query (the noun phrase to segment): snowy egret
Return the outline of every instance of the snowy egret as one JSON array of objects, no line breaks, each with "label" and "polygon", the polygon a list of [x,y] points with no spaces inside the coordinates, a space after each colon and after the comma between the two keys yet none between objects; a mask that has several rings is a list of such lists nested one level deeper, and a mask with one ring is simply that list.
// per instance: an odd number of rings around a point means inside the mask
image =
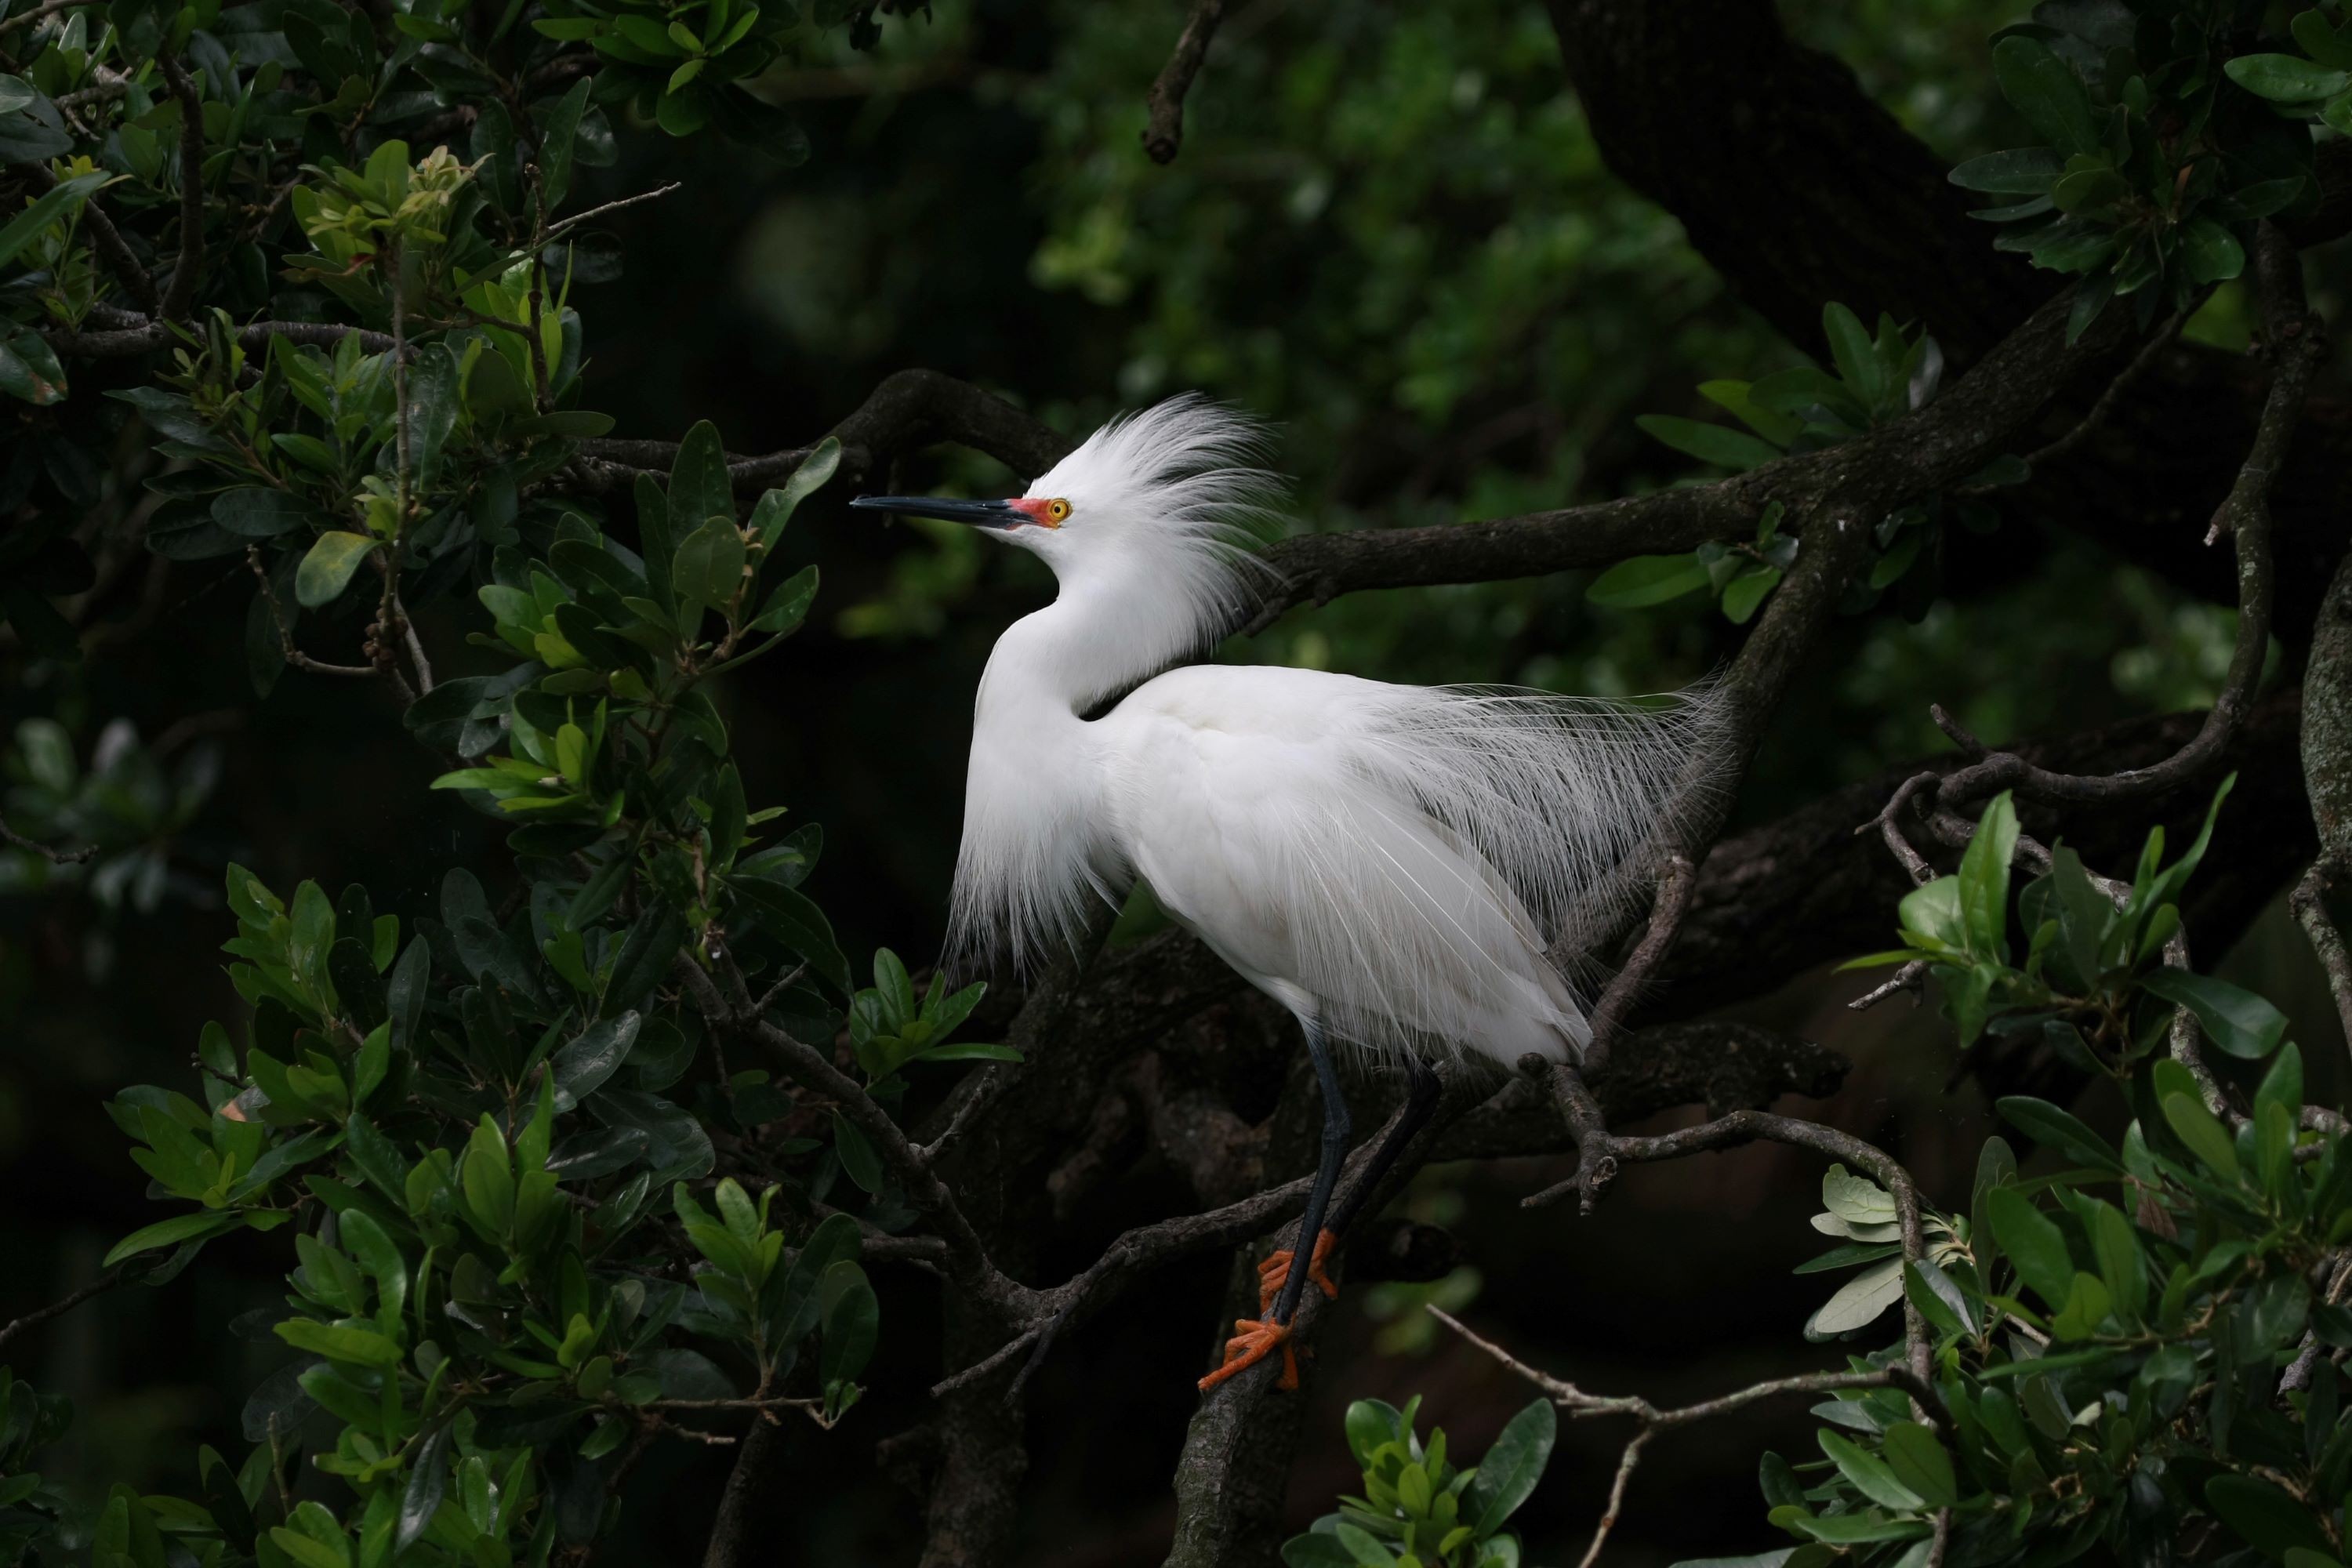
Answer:
[{"label": "snowy egret", "polygon": [[[1229,409],[1189,395],[1106,425],[1013,500],[858,497],[853,506],[971,524],[1043,558],[1059,582],[1056,601],[1011,626],[996,642],[979,688],[949,946],[953,963],[1031,962],[1076,937],[1096,900],[1120,901],[1139,879],[1171,917],[1298,1019],[1318,1075],[1325,1114],[1321,1155],[1295,1247],[1263,1266],[1260,1320],[1243,1320],[1205,1389],[1283,1348],[1285,1387],[1297,1385],[1287,1335],[1306,1281],[1336,1295],[1323,1263],[1350,1215],[1328,1213],[1350,1130],[1329,1047],[1339,1041],[1402,1061],[1412,1077],[1406,1113],[1351,1191],[1352,1208],[1434,1108],[1437,1080],[1423,1054],[1475,1051],[1513,1067],[1527,1053],[1567,1060],[1590,1038],[1577,994],[1546,952],[1582,899],[1637,883],[1625,876],[1669,824],[1718,717],[1706,691],[1646,710],[1513,689],[1407,687],[1299,668],[1169,665],[1200,651],[1272,575],[1247,546],[1282,492],[1279,479],[1258,467],[1259,429]],[[1097,705],[1141,681],[1097,718]]]}]

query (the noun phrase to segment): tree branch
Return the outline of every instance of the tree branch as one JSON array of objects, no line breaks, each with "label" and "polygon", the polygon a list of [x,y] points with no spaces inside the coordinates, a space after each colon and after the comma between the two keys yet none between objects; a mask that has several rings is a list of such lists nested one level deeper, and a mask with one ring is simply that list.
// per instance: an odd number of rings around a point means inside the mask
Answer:
[{"label": "tree branch", "polygon": [[1626,1487],[1647,1441],[1658,1432],[1725,1415],[1759,1402],[1791,1394],[1813,1394],[1888,1387],[1901,1389],[1927,1412],[1941,1412],[1941,1400],[1927,1378],[1914,1367],[1890,1366],[1867,1372],[1825,1372],[1769,1380],[1686,1406],[1662,1409],[1641,1396],[1596,1396],[1527,1364],[1470,1330],[1433,1303],[1426,1310],[1465,1341],[1536,1386],[1572,1420],[1620,1415],[1634,1419],[1637,1430],[1622,1450],[1607,1503],[1580,1568],[1592,1568],[1622,1512]]},{"label": "tree branch", "polygon": [[756,1415],[739,1450],[721,1497],[703,1560],[703,1568],[742,1568],[769,1555],[749,1538],[759,1495],[768,1485],[783,1445],[781,1429],[764,1415]]},{"label": "tree branch", "polygon": [[5,1349],[9,1342],[24,1331],[62,1315],[89,1300],[124,1282],[128,1276],[128,1265],[119,1265],[103,1272],[90,1281],[58,1300],[23,1315],[0,1328],[0,1349]]},{"label": "tree branch", "polygon": [[191,313],[205,258],[203,161],[205,145],[201,100],[194,83],[178,59],[168,53],[159,53],[155,58],[173,93],[181,105],[181,233],[178,257],[160,305],[160,315],[169,321],[185,321]]},{"label": "tree branch", "polygon": [[[156,321],[99,331],[79,331],[60,328],[43,329],[41,335],[60,356],[96,359],[129,358],[162,350],[179,341],[170,325]],[[346,337],[355,335],[370,353],[384,353],[394,347],[391,335],[354,327],[326,323],[265,321],[241,326],[236,333],[240,345],[249,351],[263,351],[271,337],[283,337],[294,342],[331,348]]]},{"label": "tree branch", "polygon": [[[142,311],[151,317],[160,314],[161,301],[152,278],[137,260],[102,205],[94,191],[84,201],[80,215],[90,232],[96,250]],[[45,189],[53,189],[58,182],[46,164],[36,163],[20,165],[31,179]],[[33,18],[34,12],[0,21],[0,30]],[[89,0],[65,0],[65,4],[83,4]]]},{"label": "tree branch", "polygon": [[348,679],[373,679],[380,673],[374,666],[353,666],[332,664],[313,658],[297,647],[257,545],[247,545],[246,553],[248,565],[259,585],[259,590],[277,631],[281,656],[289,666],[309,673]]},{"label": "tree branch", "polygon": [[2241,606],[2232,658],[2220,694],[2196,735],[2172,756],[2147,767],[2103,775],[2063,774],[2036,766],[2009,752],[1991,753],[1938,708],[1936,720],[1961,746],[1981,759],[1939,782],[1937,804],[1950,810],[2004,787],[2047,800],[2082,804],[2112,802],[2160,792],[2205,773],[2218,761],[2251,710],[2269,650],[2273,593],[2269,493],[2302,413],[2308,384],[2326,350],[2325,328],[2305,303],[2298,256],[2267,221],[2259,226],[2255,253],[2273,376],[2257,431],[2231,492],[2214,514],[2204,541],[2209,546],[2224,531],[2233,536]]},{"label": "tree branch", "polygon": [[1141,137],[1148,154],[1156,163],[1166,165],[1173,161],[1182,142],[1183,102],[1225,12],[1225,0],[1196,0],[1171,58],[1147,94],[1149,123]]}]

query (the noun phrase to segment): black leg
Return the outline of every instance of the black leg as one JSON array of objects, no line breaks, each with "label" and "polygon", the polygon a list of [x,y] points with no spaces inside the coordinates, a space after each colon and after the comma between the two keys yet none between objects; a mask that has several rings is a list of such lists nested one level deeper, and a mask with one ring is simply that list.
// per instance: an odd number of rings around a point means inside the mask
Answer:
[{"label": "black leg", "polygon": [[1437,1108],[1442,1088],[1440,1077],[1419,1055],[1407,1053],[1408,1089],[1404,1109],[1327,1221],[1327,1227],[1342,1236],[1412,1139],[1426,1126]]},{"label": "black leg", "polygon": [[1273,1322],[1287,1326],[1295,1315],[1307,1279],[1315,1244],[1325,1225],[1325,1217],[1347,1150],[1351,1130],[1349,1117],[1319,1024],[1310,1019],[1303,1022],[1308,1048],[1318,1077],[1323,1102],[1323,1124],[1320,1157],[1287,1274],[1271,1313]]}]

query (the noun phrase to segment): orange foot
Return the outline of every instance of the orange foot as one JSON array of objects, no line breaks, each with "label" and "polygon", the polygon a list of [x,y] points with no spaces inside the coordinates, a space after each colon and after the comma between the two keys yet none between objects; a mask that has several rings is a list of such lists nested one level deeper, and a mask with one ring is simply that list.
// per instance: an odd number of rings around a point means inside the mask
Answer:
[{"label": "orange foot", "polygon": [[1299,1386],[1290,1325],[1265,1321],[1236,1320],[1237,1334],[1226,1342],[1226,1360],[1221,1367],[1199,1381],[1198,1388],[1204,1393],[1265,1358],[1278,1346],[1283,1352],[1284,1370],[1276,1386],[1286,1390],[1295,1390]]},{"label": "orange foot", "polygon": [[[1274,1252],[1259,1268],[1261,1307],[1262,1313],[1270,1312],[1273,1303],[1286,1284],[1294,1256],[1290,1249]],[[1327,1228],[1318,1233],[1310,1255],[1307,1274],[1308,1279],[1321,1289],[1328,1299],[1337,1299],[1338,1289],[1326,1271],[1326,1260],[1339,1239],[1334,1232]]]},{"label": "orange foot", "polygon": [[[1295,1254],[1286,1248],[1271,1255],[1259,1268],[1261,1320],[1236,1320],[1237,1335],[1227,1342],[1225,1363],[1198,1383],[1201,1391],[1207,1391],[1268,1356],[1279,1345],[1285,1367],[1276,1387],[1292,1392],[1299,1386],[1296,1347],[1291,1342],[1290,1325],[1272,1321],[1272,1306],[1285,1286]],[[1338,1239],[1335,1233],[1326,1228],[1318,1233],[1309,1258],[1307,1279],[1334,1300],[1339,1290],[1326,1271],[1326,1261]]]}]

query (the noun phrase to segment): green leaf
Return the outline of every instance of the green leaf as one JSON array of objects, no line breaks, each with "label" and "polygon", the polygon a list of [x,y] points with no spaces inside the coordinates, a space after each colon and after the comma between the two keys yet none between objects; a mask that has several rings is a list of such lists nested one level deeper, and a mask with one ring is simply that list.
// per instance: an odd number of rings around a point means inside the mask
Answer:
[{"label": "green leaf", "polygon": [[2301,104],[2329,98],[2352,86],[2352,72],[2330,68],[2299,57],[2274,53],[2240,55],[2226,61],[2223,68],[2231,80],[2259,97],[2275,102]]},{"label": "green leaf", "polygon": [[837,1110],[831,1114],[836,1149],[844,1170],[860,1189],[869,1194],[878,1192],[883,1184],[884,1173],[879,1155],[863,1133]]},{"label": "green leaf", "polygon": [[1874,1321],[1905,1295],[1905,1279],[1903,1260],[1899,1257],[1888,1258],[1856,1274],[1815,1311],[1804,1326],[1803,1332],[1808,1341],[1822,1342],[1853,1331]]},{"label": "green leaf", "polygon": [[551,1066],[554,1088],[554,1109],[559,1112],[572,1110],[599,1088],[620,1068],[637,1039],[642,1017],[635,1011],[627,1011],[596,1021],[552,1056]]},{"label": "green leaf", "polygon": [[2284,1037],[2287,1020],[2266,998],[2226,982],[2168,966],[2140,978],[2142,987],[2159,998],[2189,1008],[2215,1044],[2227,1054],[2245,1059],[2260,1059],[2274,1050]]},{"label": "green leaf", "polygon": [[121,1241],[106,1254],[101,1266],[111,1268],[115,1263],[143,1251],[217,1235],[246,1224],[245,1215],[234,1211],[211,1210],[175,1216],[141,1228]]},{"label": "green leaf", "polygon": [[2050,192],[2064,171],[2064,156],[2052,148],[2032,148],[1997,153],[1970,159],[1955,167],[1948,177],[1952,184],[1977,191],[2002,195],[2038,195]]},{"label": "green leaf", "polygon": [[1941,877],[1912,889],[1898,904],[1898,917],[1904,930],[1956,951],[1966,950],[1967,930],[1960,883],[1957,877]]},{"label": "green leaf", "polygon": [[670,540],[680,542],[711,517],[734,517],[732,485],[719,432],[709,420],[697,422],[681,443],[674,463],[667,501],[667,514]]},{"label": "green leaf", "polygon": [[2173,1090],[2161,1096],[2161,1106],[2167,1123],[2204,1165],[2224,1178],[2235,1180],[2241,1172],[2233,1140],[2221,1123],[2200,1100],[2189,1094]]},{"label": "green leaf", "polygon": [[1822,323],[1840,380],[1868,409],[1876,410],[1884,405],[1890,391],[1876,357],[1870,333],[1851,309],[1833,301],[1823,308]]},{"label": "green leaf", "polygon": [[1767,566],[1751,571],[1735,580],[1726,587],[1722,595],[1721,606],[1726,617],[1734,625],[1746,625],[1771,589],[1782,580],[1783,574],[1779,568]]},{"label": "green leaf", "polygon": [[1639,608],[1667,602],[1708,586],[1709,579],[1705,566],[1693,555],[1635,556],[1614,565],[1591,583],[1587,590],[1587,599],[1595,604],[1621,608]]},{"label": "green leaf", "polygon": [[999,1044],[960,1043],[933,1047],[919,1051],[907,1058],[908,1062],[937,1063],[971,1060],[1018,1063],[1025,1059],[1019,1048]]},{"label": "green leaf", "polygon": [[602,1016],[611,1016],[643,1001],[667,973],[688,936],[688,921],[677,910],[665,904],[655,904],[642,911],[623,940],[620,952],[606,980],[601,1010]]},{"label": "green leaf", "polygon": [[1870,1501],[1898,1511],[1910,1512],[1921,1510],[1927,1500],[1901,1482],[1885,1461],[1826,1426],[1817,1431],[1817,1439],[1822,1450],[1853,1488]]},{"label": "green leaf", "polygon": [[2010,792],[2004,790],[1988,805],[1964,853],[1958,878],[1962,917],[1969,950],[1983,958],[1998,960],[2004,955],[2010,869],[2020,831]]},{"label": "green leaf", "polygon": [[2182,252],[2191,281],[2203,284],[2235,279],[2242,271],[2246,257],[2239,241],[2224,226],[2201,215],[2191,219],[2181,230]]},{"label": "green leaf", "polygon": [[740,875],[730,879],[728,886],[762,925],[845,995],[854,992],[849,967],[821,910],[809,899],[781,882],[767,878]]},{"label": "green leaf", "polygon": [[2078,1271],[2073,1276],[2063,1305],[2054,1316],[2052,1327],[2055,1339],[2071,1342],[2088,1339],[2099,1331],[2112,1306],[2111,1296],[2101,1279],[2087,1272]]},{"label": "green leaf", "polygon": [[676,551],[671,574],[674,590],[682,603],[701,605],[724,615],[742,583],[746,553],[742,537],[730,518],[714,515],[688,532]]},{"label": "green leaf", "polygon": [[2147,1259],[2132,1222],[2116,1205],[2090,1199],[2089,1229],[2100,1272],[2111,1299],[2123,1316],[2135,1324],[2146,1320],[2150,1283]]},{"label": "green leaf", "polygon": [[1781,457],[1781,449],[1759,437],[1724,426],[1672,416],[1646,415],[1636,417],[1635,426],[1662,443],[1708,463],[1742,472]]},{"label": "green leaf", "polygon": [[2011,1096],[1996,1101],[1995,1110],[2003,1119],[2038,1141],[2060,1149],[2072,1160],[2120,1173],[2126,1169],[2119,1156],[2108,1143],[2076,1117],[2050,1102],[2031,1097]]},{"label": "green leaf", "polygon": [[68,394],[68,377],[54,350],[38,334],[20,331],[0,347],[0,390],[37,406],[48,406],[63,401]]},{"label": "green leaf", "polygon": [[2086,90],[2073,68],[2035,37],[2014,33],[2000,39],[1992,51],[1995,73],[2004,94],[2037,133],[2063,153],[2090,153],[2100,144],[2099,127]]},{"label": "green leaf", "polygon": [[2326,1531],[2311,1510],[2281,1488],[2267,1480],[2236,1473],[2222,1473],[2206,1479],[2204,1495],[2214,1514],[2240,1537],[2270,1557],[2280,1558],[2294,1549],[2333,1555]]},{"label": "green leaf", "polygon": [[577,133],[589,97],[591,80],[583,75],[550,111],[541,137],[542,183],[547,208],[551,212],[561,206],[567,195],[573,163]]},{"label": "green leaf", "polygon": [[2053,205],[2065,213],[2101,214],[2132,194],[2131,184],[2118,172],[2110,168],[2099,167],[2076,171],[2060,179],[2051,193]]},{"label": "green leaf", "polygon": [[1524,1407],[1507,1423],[1480,1463],[1463,1500],[1463,1518],[1483,1538],[1493,1535],[1533,1492],[1549,1461],[1557,1436],[1557,1415],[1551,1401],[1538,1397]]},{"label": "green leaf", "polygon": [[377,1368],[389,1368],[402,1361],[402,1349],[392,1340],[375,1331],[299,1318],[275,1324],[273,1331],[293,1347],[333,1360]]},{"label": "green leaf", "polygon": [[1758,405],[1750,395],[1751,384],[1745,381],[1720,379],[1702,383],[1698,389],[1701,395],[1735,416],[1776,448],[1785,449],[1802,432],[1802,420],[1784,411]]},{"label": "green leaf", "polygon": [[794,629],[801,624],[818,590],[819,579],[817,567],[811,565],[800,569],[777,586],[750,626],[752,630],[772,634],[783,634]]},{"label": "green leaf", "polygon": [[1986,1195],[1986,1209],[1995,1237],[2026,1284],[2053,1308],[2067,1300],[2075,1270],[2061,1230],[2015,1187],[1999,1187]]},{"label": "green leaf", "polygon": [[363,534],[337,531],[319,535],[304,557],[297,572],[295,586],[298,602],[305,607],[316,608],[330,604],[341,595],[354,572],[375,547],[377,542]]},{"label": "green leaf", "polygon": [[79,211],[90,195],[113,177],[104,173],[93,173],[62,182],[38,196],[0,229],[0,267],[7,266],[53,223],[69,217]]},{"label": "green leaf", "polygon": [[820,1378],[821,1384],[847,1383],[861,1375],[871,1358],[878,1334],[878,1300],[858,1263],[845,1259],[831,1264],[821,1277],[818,1292],[821,1304],[821,1336]]}]

